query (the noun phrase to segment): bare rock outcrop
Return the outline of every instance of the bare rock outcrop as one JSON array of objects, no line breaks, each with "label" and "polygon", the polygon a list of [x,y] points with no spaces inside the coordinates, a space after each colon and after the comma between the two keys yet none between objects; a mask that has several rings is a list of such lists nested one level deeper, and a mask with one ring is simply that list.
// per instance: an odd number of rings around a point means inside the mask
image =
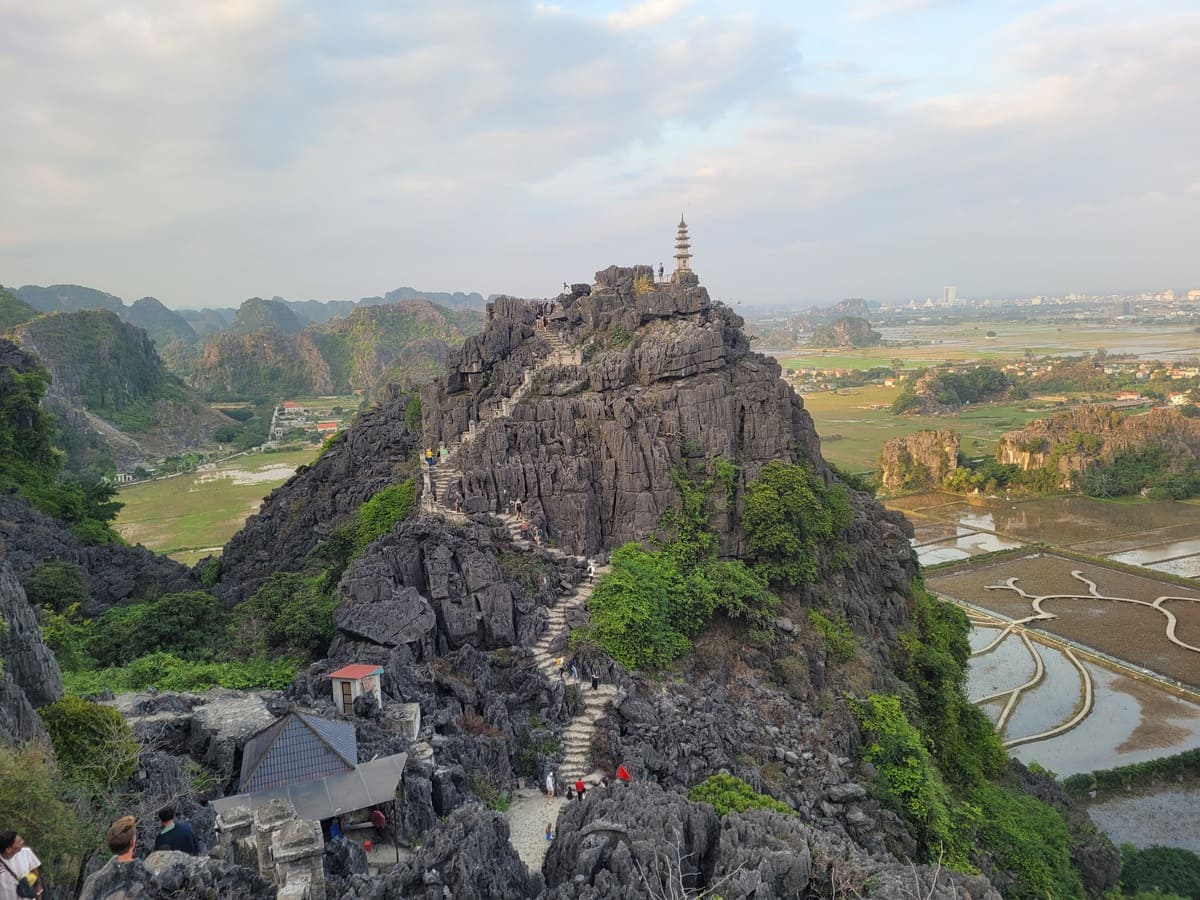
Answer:
[{"label": "bare rock outcrop", "polygon": [[482,438],[465,447],[460,462],[469,509],[495,509],[518,497],[560,548],[588,554],[648,535],[678,499],[670,471],[686,457],[725,457],[739,462],[739,482],[728,520],[719,528],[725,553],[736,555],[741,548],[733,521],[745,487],[771,459],[805,459],[826,479],[832,477],[820,457],[819,442],[802,402],[781,380],[779,366],[772,359],[750,352],[738,315],[714,302],[690,273],[668,284],[652,284],[650,266],[613,267],[598,272],[593,286],[577,286],[553,302],[529,303],[501,297],[489,305],[487,328],[450,357],[448,378],[423,390],[423,427],[428,444],[452,443],[498,397],[512,396],[538,358],[538,318],[546,318],[557,338],[582,350],[583,363],[542,368],[539,382],[506,417],[492,419]]},{"label": "bare rock outcrop", "polygon": [[102,546],[83,543],[62,523],[33,509],[24,499],[14,495],[0,495],[0,544],[6,548],[7,559],[18,579],[25,580],[38,564],[46,562],[71,562],[81,570],[88,596],[87,612],[94,616],[125,599],[196,589],[200,582],[186,567],[164,556],[160,556],[141,546],[130,547],[122,545]]},{"label": "bare rock outcrop", "polygon": [[894,491],[936,486],[951,472],[959,466],[957,461],[960,445],[960,435],[954,431],[924,429],[902,437],[890,439],[884,443],[879,456],[880,482],[885,491]]},{"label": "bare rock outcrop", "polygon": [[1200,420],[1187,418],[1174,409],[1153,409],[1143,414],[1123,417],[1110,406],[1084,405],[1029,423],[1022,429],[1001,436],[996,451],[996,460],[1003,464],[1015,464],[1024,471],[1054,467],[1059,480],[1058,487],[1069,490],[1078,487],[1083,474],[1097,461],[1110,462],[1117,454],[1141,452],[1150,448],[1160,448],[1169,459],[1171,471],[1187,473],[1200,468]]},{"label": "bare rock outcrop", "polygon": [[539,896],[542,884],[541,876],[530,874],[509,841],[508,823],[500,813],[487,810],[481,805],[470,805],[455,811],[444,823],[431,830],[421,848],[408,860],[381,878],[352,877],[341,900],[444,900],[447,896],[459,900],[519,900]]}]

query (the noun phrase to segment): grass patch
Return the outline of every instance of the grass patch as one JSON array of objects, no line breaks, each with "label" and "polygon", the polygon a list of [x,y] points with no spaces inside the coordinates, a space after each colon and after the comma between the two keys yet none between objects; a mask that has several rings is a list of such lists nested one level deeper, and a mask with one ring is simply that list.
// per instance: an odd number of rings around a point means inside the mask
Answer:
[{"label": "grass patch", "polygon": [[[223,546],[259,506],[266,495],[288,479],[297,467],[311,463],[317,452],[316,447],[285,453],[244,455],[224,461],[211,469],[129,486],[119,492],[118,497],[124,505],[113,525],[129,543],[140,543],[152,550],[180,560],[208,555],[204,548]],[[279,469],[273,476],[268,470]]]}]

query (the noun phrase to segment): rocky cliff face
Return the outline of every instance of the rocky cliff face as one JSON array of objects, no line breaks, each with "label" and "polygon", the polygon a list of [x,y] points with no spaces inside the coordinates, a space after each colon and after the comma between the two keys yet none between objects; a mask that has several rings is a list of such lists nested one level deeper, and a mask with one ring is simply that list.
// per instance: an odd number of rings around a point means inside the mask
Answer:
[{"label": "rocky cliff face", "polygon": [[879,456],[880,482],[884,490],[891,491],[936,485],[958,466],[957,461],[960,445],[960,437],[957,432],[946,430],[921,430],[910,435],[885,441]]},{"label": "rocky cliff face", "polygon": [[405,415],[411,397],[397,392],[377,408],[363,414],[358,423],[340,437],[312,466],[302,470],[266,497],[260,509],[226,545],[221,560],[221,580],[214,590],[229,605],[249,597],[265,579],[275,572],[300,570],[305,554],[338,526],[344,524],[357,508],[382,488],[407,476],[405,468],[418,451],[420,436],[405,424]]},{"label": "rocky cliff face", "polygon": [[0,549],[0,622],[4,623],[0,635],[0,665],[4,671],[0,675],[0,739],[13,740],[19,743],[46,736],[34,708],[59,700],[63,694],[60,669],[52,653],[42,640],[36,614],[27,601],[25,593]]},{"label": "rocky cliff face", "polygon": [[[725,553],[737,554],[742,547],[732,524],[746,486],[771,459],[804,459],[824,478],[832,478],[819,453],[819,440],[801,400],[781,380],[777,363],[751,351],[741,330],[742,320],[725,307],[713,304],[694,276],[665,285],[650,285],[651,268],[643,266],[598,271],[594,285],[578,285],[554,302],[538,304],[503,297],[490,304],[488,328],[450,356],[448,378],[423,391],[424,433],[432,445],[454,442],[490,403],[517,392],[527,370],[551,347],[547,335],[581,351],[584,362],[539,367],[535,385],[507,417],[493,419],[482,439],[471,442],[461,458],[468,509],[496,509],[518,498],[559,547],[586,554],[648,536],[677,498],[670,471],[686,457],[727,457],[740,465],[736,497],[722,532]],[[539,316],[549,319],[550,329],[537,328]]]},{"label": "rocky cliff face", "polygon": [[853,316],[844,316],[818,329],[813,335],[810,342],[813,347],[853,348],[875,346],[881,342],[882,336],[871,328],[870,323],[864,318]]},{"label": "rocky cliff face", "polygon": [[25,501],[14,495],[2,495],[0,499],[0,546],[6,548],[8,562],[18,579],[26,579],[35,566],[44,562],[71,562],[80,568],[88,594],[87,614],[96,615],[121,601],[154,593],[169,593],[194,589],[199,586],[198,579],[185,567],[166,557],[159,556],[140,546],[99,546],[81,543],[70,530],[59,522],[32,509]]},{"label": "rocky cliff face", "polygon": [[1152,447],[1161,448],[1172,461],[1172,471],[1191,472],[1200,467],[1200,420],[1190,419],[1171,409],[1154,409],[1144,414],[1123,417],[1110,407],[1085,405],[1046,418],[1030,422],[1023,429],[1002,435],[997,447],[996,458],[1000,463],[1015,464],[1025,471],[1053,466],[1060,477],[1059,487],[1066,489],[1077,487],[1082,474],[1096,461],[1111,461],[1116,454],[1143,451]]}]

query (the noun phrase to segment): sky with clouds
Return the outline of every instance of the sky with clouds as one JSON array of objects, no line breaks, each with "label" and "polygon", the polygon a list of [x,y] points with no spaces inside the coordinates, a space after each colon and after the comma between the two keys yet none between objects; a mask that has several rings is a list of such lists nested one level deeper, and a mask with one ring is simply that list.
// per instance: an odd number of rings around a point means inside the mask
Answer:
[{"label": "sky with clouds", "polygon": [[377,295],[398,286],[545,296],[610,264],[667,263],[680,211],[691,225],[697,273],[717,298],[759,305],[925,297],[952,283],[972,297],[1200,287],[1200,8],[1194,0],[849,0],[845,2],[722,0],[582,0],[532,4],[507,0],[337,4],[274,0],[38,0],[0,0],[0,184],[7,213],[0,220],[0,284],[82,283],[133,299],[152,294],[171,306],[234,306],[250,295],[329,299]]}]

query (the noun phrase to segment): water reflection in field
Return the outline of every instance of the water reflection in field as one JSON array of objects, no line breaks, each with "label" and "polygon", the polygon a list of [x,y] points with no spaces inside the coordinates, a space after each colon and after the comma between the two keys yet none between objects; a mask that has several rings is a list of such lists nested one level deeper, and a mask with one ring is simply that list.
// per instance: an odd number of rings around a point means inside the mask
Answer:
[{"label": "water reflection in field", "polygon": [[1076,496],[1029,500],[967,498],[939,492],[902,497],[888,502],[888,506],[903,511],[914,525],[914,545],[921,561],[926,565],[971,557],[989,551],[1042,542],[1191,577],[1200,577],[1200,505],[1172,502],[1111,502]]}]

